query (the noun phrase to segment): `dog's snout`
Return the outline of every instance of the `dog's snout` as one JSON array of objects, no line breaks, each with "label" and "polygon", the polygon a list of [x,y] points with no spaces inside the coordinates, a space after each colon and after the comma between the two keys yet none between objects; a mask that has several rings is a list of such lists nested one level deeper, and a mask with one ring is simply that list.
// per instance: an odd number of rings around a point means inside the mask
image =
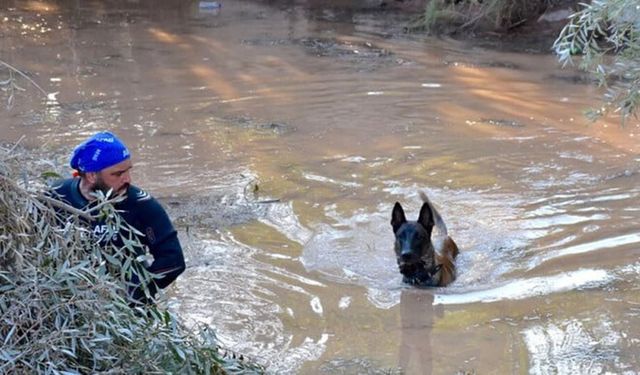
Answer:
[{"label": "dog's snout", "polygon": [[401,252],[401,260],[405,262],[410,262],[412,259],[413,258],[412,253],[413,252],[405,250]]}]

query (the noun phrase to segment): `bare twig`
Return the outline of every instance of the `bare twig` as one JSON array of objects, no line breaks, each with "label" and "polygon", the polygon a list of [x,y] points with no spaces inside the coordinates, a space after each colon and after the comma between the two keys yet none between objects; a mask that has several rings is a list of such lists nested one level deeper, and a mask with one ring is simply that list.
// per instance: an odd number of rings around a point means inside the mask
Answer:
[{"label": "bare twig", "polygon": [[15,143],[11,148],[6,151],[8,154],[12,154],[14,151],[23,140],[24,140],[25,136],[23,134]]},{"label": "bare twig", "polygon": [[57,199],[48,196],[43,194],[39,198],[46,201],[48,203],[53,206],[64,210],[72,214],[88,220],[90,221],[96,219],[96,215],[92,215],[86,211],[78,209],[63,202]]},{"label": "bare twig", "polygon": [[0,64],[17,73],[26,79],[44,94],[45,97],[49,94],[43,89],[34,81],[20,70],[16,68],[2,60],[0,60]]}]

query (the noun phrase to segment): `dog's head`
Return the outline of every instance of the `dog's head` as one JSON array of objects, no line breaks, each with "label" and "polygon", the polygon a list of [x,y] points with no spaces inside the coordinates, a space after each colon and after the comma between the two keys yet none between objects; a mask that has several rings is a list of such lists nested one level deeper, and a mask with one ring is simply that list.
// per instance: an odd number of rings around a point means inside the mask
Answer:
[{"label": "dog's head", "polygon": [[400,203],[396,202],[392,212],[391,223],[395,237],[395,252],[400,272],[403,276],[404,281],[411,284],[427,286],[434,286],[437,282],[432,278],[439,270],[440,265],[436,265],[434,249],[431,240],[431,236],[434,224],[434,216],[429,204],[425,202],[422,207],[417,221],[407,221],[405,215],[404,211]]}]

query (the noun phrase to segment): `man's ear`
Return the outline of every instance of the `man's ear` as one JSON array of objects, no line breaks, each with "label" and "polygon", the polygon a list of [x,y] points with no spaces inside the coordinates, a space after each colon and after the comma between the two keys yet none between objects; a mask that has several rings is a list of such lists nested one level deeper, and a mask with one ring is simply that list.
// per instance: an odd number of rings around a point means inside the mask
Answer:
[{"label": "man's ear", "polygon": [[430,236],[432,231],[434,224],[433,212],[429,203],[425,202],[421,208],[419,216],[418,221],[425,229]]},{"label": "man's ear", "polygon": [[393,231],[396,232],[400,227],[402,224],[406,223],[406,219],[404,211],[402,207],[399,202],[396,202],[393,209],[392,213],[391,224],[393,228]]},{"label": "man's ear", "polygon": [[97,182],[98,178],[98,173],[96,172],[87,172],[84,177],[90,184],[94,184]]}]

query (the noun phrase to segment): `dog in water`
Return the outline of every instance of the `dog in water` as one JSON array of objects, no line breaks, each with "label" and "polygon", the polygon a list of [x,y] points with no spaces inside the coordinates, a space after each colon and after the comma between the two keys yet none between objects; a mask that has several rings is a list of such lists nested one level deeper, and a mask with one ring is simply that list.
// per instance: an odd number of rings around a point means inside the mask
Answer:
[{"label": "dog in water", "polygon": [[[424,192],[420,192],[420,196],[424,202],[417,221],[407,221],[402,206],[396,201],[392,212],[391,223],[395,237],[395,252],[399,269],[405,283],[417,286],[446,286],[455,280],[455,259],[459,252],[458,247],[448,234],[446,226],[441,217]],[[444,238],[436,247],[432,241],[432,231],[434,226],[437,227],[439,234]]]}]

